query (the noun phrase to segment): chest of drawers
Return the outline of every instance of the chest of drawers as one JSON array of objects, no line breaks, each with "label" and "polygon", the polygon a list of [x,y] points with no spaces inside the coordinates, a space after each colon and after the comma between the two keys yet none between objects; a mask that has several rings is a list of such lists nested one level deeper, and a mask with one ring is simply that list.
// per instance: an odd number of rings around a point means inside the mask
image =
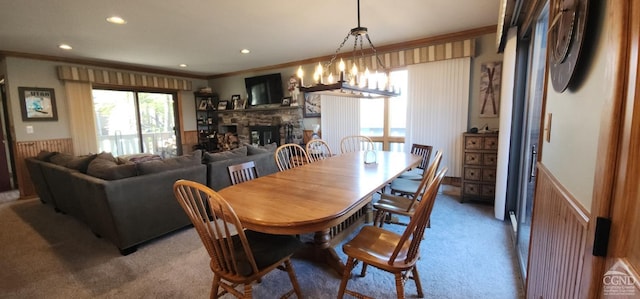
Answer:
[{"label": "chest of drawers", "polygon": [[493,203],[495,196],[496,166],[497,164],[498,133],[481,133],[477,134],[471,133],[463,133],[464,142],[462,184],[462,201],[469,200],[483,201],[489,203]]}]

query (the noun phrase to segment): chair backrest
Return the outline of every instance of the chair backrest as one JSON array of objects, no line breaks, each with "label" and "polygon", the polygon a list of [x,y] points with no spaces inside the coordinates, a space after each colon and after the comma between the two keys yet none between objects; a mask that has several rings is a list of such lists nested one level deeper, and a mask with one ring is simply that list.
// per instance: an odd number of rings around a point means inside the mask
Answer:
[{"label": "chair backrest", "polygon": [[306,151],[308,155],[311,162],[313,162],[331,157],[333,154],[330,147],[324,140],[320,139],[311,139],[306,145]]},{"label": "chair backrest", "polygon": [[422,156],[422,160],[418,167],[419,168],[425,170],[429,165],[430,160],[432,151],[434,146],[417,144],[412,144],[411,153],[413,154]]},{"label": "chair backrest", "polygon": [[[413,264],[417,261],[420,243],[423,237],[425,228],[428,223],[437,195],[437,193],[447,168],[446,167],[439,171],[432,181],[426,187],[423,192],[422,199],[417,205],[416,209],[399,241],[394,250],[388,262],[390,265],[394,263],[396,259],[401,253],[406,256],[404,262],[406,264]],[[410,244],[407,246],[407,241]]]},{"label": "chair backrest", "polygon": [[242,226],[232,207],[218,193],[204,185],[196,182],[185,180],[178,180],[174,185],[174,193],[178,201],[190,219],[199,235],[211,259],[210,266],[215,273],[228,280],[235,281],[245,278],[247,274],[258,273],[258,269]]},{"label": "chair backrest", "polygon": [[291,169],[305,164],[310,163],[309,157],[305,151],[300,145],[294,144],[284,144],[277,148],[274,155],[277,165],[280,171]]},{"label": "chair backrest", "polygon": [[342,138],[340,144],[341,149],[341,153],[346,153],[351,152],[362,151],[373,150],[374,148],[373,142],[370,138],[366,136],[355,135],[353,136],[347,136]]},{"label": "chair backrest", "polygon": [[249,161],[247,162],[228,166],[228,169],[231,180],[231,182],[233,185],[247,181],[257,178],[257,174],[254,161]]},{"label": "chair backrest", "polygon": [[435,155],[433,163],[424,171],[423,177],[416,191],[411,198],[413,202],[408,206],[407,211],[410,211],[415,208],[416,204],[421,200],[424,195],[424,191],[426,187],[433,179],[439,166],[442,156],[442,151],[438,150]]}]

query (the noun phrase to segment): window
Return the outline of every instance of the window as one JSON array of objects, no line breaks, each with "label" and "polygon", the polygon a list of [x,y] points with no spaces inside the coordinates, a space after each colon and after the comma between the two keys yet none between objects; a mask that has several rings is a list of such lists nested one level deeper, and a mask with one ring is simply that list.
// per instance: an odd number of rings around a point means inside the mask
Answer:
[{"label": "window", "polygon": [[151,153],[166,157],[181,155],[176,127],[175,103],[173,94],[154,92],[130,91],[99,89],[93,89],[93,101],[96,124],[99,151],[111,152],[114,156],[141,153]]},{"label": "window", "polygon": [[390,72],[390,80],[396,88],[400,88],[401,96],[390,98],[360,99],[360,134],[370,137],[374,142],[376,150],[397,151],[404,151],[404,147],[406,132],[407,96],[406,97],[408,73],[406,70]]}]

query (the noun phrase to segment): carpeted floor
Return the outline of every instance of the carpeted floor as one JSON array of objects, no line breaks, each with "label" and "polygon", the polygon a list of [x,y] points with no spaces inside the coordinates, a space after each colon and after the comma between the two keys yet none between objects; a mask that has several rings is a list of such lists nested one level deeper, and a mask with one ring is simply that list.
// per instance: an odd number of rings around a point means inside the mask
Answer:
[{"label": "carpeted floor", "polygon": [[[208,298],[212,273],[209,268],[207,254],[193,228],[185,229],[140,246],[137,252],[127,256],[121,256],[116,248],[105,240],[96,238],[85,225],[67,216],[53,212],[52,208],[34,199],[0,204],[0,298]],[[418,263],[426,298],[523,298],[522,280],[517,269],[515,254],[511,241],[508,224],[494,219],[492,207],[469,203],[461,204],[452,196],[439,194],[431,219],[431,228],[427,230],[421,248],[421,259]],[[336,296],[340,280],[337,274],[319,264],[294,258],[294,267],[305,298],[332,298]],[[364,278],[356,276],[349,283],[349,287],[376,298],[395,298],[395,286],[392,275],[371,267]],[[260,284],[254,285],[254,298],[277,298],[291,287],[286,273],[276,270],[266,276]],[[406,297],[416,297],[415,285],[410,281],[406,285]],[[386,224],[385,228],[402,231],[404,226]],[[341,248],[337,247],[338,253],[344,258]],[[358,265],[353,273],[360,273]]]}]

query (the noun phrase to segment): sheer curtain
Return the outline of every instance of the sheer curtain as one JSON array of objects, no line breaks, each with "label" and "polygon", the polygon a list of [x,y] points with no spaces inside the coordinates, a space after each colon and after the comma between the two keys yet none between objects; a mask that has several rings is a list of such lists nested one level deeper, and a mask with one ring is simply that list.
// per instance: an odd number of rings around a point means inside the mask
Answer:
[{"label": "sheer curtain", "polygon": [[408,95],[406,150],[410,149],[412,143],[431,145],[437,150],[443,150],[443,155],[440,167],[448,167],[447,177],[462,177],[462,150],[463,146],[462,133],[467,130],[468,117],[470,73],[470,57],[412,65],[408,66]]},{"label": "sheer curtain", "polygon": [[98,149],[96,134],[96,126],[94,116],[92,93],[92,85],[86,82],[72,81],[65,81],[65,89],[68,102],[68,108],[70,127],[70,131],[72,139],[74,154],[79,155],[84,155],[90,153],[96,153]]},{"label": "sheer curtain", "polygon": [[326,95],[321,95],[321,123],[322,139],[326,141],[331,148],[333,153],[340,153],[340,141],[343,137],[351,135],[360,135],[360,98],[345,97]]}]

